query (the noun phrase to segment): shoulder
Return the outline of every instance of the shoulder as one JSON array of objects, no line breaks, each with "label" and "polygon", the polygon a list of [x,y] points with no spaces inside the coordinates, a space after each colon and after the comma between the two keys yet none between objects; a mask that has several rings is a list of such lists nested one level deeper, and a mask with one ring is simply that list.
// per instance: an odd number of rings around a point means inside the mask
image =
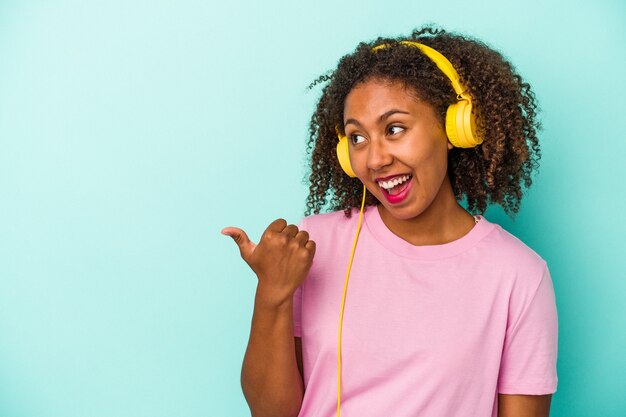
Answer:
[{"label": "shoulder", "polygon": [[516,256],[521,262],[540,263],[544,263],[545,261],[539,254],[519,238],[499,225],[494,223],[494,227],[491,234],[488,236],[488,240],[493,246],[493,250],[498,252],[499,256]]},{"label": "shoulder", "polygon": [[480,255],[484,261],[488,263],[491,269],[502,272],[501,276],[508,276],[514,281],[516,286],[520,285],[535,288],[544,276],[549,273],[546,261],[534,250],[519,238],[508,231],[498,224],[493,223],[493,229],[481,242],[479,246],[482,250]]},{"label": "shoulder", "polygon": [[336,268],[340,268],[352,245],[359,218],[359,210],[354,209],[348,218],[342,210],[313,215],[305,217],[299,223],[299,229],[307,232],[310,240],[316,242],[316,251],[310,273],[311,277],[318,276],[332,276]]},{"label": "shoulder", "polygon": [[300,229],[305,230],[310,234],[327,233],[339,233],[344,231],[353,230],[353,227],[358,223],[359,211],[353,208],[350,218],[346,216],[343,210],[323,213],[307,216],[301,219],[299,226]]}]

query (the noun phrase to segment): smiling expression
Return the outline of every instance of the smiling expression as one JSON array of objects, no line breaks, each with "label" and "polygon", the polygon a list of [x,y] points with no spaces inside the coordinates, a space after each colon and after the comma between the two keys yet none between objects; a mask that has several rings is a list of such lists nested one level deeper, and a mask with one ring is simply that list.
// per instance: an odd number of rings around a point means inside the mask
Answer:
[{"label": "smiling expression", "polygon": [[433,107],[418,98],[401,83],[372,79],[359,84],[346,97],[344,108],[344,126],[349,145],[350,162],[356,175],[382,204],[381,208],[397,219],[404,220],[418,216],[431,207],[434,201],[438,204],[447,204],[449,199],[456,201],[450,187],[441,187],[447,178],[448,152],[453,146],[449,141]]}]

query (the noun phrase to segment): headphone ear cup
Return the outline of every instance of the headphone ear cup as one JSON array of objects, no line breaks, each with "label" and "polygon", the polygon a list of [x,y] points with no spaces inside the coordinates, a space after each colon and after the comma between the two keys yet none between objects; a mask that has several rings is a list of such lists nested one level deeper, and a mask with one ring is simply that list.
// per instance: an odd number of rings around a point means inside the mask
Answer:
[{"label": "headphone ear cup", "polygon": [[336,150],[339,163],[344,172],[350,177],[355,178],[356,176],[351,166],[349,157],[348,142],[346,135],[339,135],[339,142],[337,143]]},{"label": "headphone ear cup", "polygon": [[472,104],[467,100],[462,100],[449,106],[446,115],[446,132],[451,143],[456,147],[467,148],[471,148],[480,144],[484,141],[479,135],[476,122],[476,118],[472,111]]}]

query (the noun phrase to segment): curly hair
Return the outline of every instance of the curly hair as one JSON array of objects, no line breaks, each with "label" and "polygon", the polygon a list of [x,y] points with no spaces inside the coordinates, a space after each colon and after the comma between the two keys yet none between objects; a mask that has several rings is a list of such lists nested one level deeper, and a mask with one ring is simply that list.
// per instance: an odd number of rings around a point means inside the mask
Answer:
[{"label": "curly hair", "polygon": [[[436,49],[450,61],[458,73],[462,83],[469,91],[483,130],[483,143],[473,148],[453,148],[448,152],[448,173],[456,201],[467,199],[467,209],[474,214],[484,212],[489,204],[499,204],[509,216],[518,212],[524,188],[532,185],[531,173],[538,168],[541,155],[536,132],[542,128],[537,118],[537,103],[531,88],[503,56],[480,41],[429,25],[413,30],[409,38],[378,38],[372,42],[360,42],[354,52],[341,58],[335,71],[320,76],[309,85],[309,89],[326,82],[310,122],[307,155],[310,159],[309,188],[305,214],[317,214],[327,205],[330,210],[344,210],[345,216],[350,217],[353,208],[360,207],[362,184],[358,178],[349,178],[341,169],[336,156],[337,133],[336,126],[343,130],[344,102],[349,92],[360,83],[374,79],[401,83],[420,99],[433,106],[443,127],[448,106],[458,101],[450,81],[437,67],[435,63],[417,48],[399,44],[404,40],[416,41]],[[366,198],[366,206],[379,204],[376,198],[368,192]],[[372,47],[385,43],[389,46],[372,53]]]}]

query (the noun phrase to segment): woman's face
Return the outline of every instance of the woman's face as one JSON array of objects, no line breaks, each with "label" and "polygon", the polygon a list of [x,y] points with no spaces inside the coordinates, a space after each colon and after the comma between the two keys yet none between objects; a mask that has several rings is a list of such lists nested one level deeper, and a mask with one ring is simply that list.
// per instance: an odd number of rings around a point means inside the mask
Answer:
[{"label": "woman's face", "polygon": [[397,219],[406,220],[419,216],[436,200],[438,204],[447,204],[446,200],[452,198],[456,202],[450,187],[441,187],[447,176],[448,150],[453,147],[436,115],[434,108],[419,99],[400,83],[373,79],[357,85],[347,96],[344,107],[344,126],[349,145],[350,161],[356,175],[382,204],[381,208]]}]

